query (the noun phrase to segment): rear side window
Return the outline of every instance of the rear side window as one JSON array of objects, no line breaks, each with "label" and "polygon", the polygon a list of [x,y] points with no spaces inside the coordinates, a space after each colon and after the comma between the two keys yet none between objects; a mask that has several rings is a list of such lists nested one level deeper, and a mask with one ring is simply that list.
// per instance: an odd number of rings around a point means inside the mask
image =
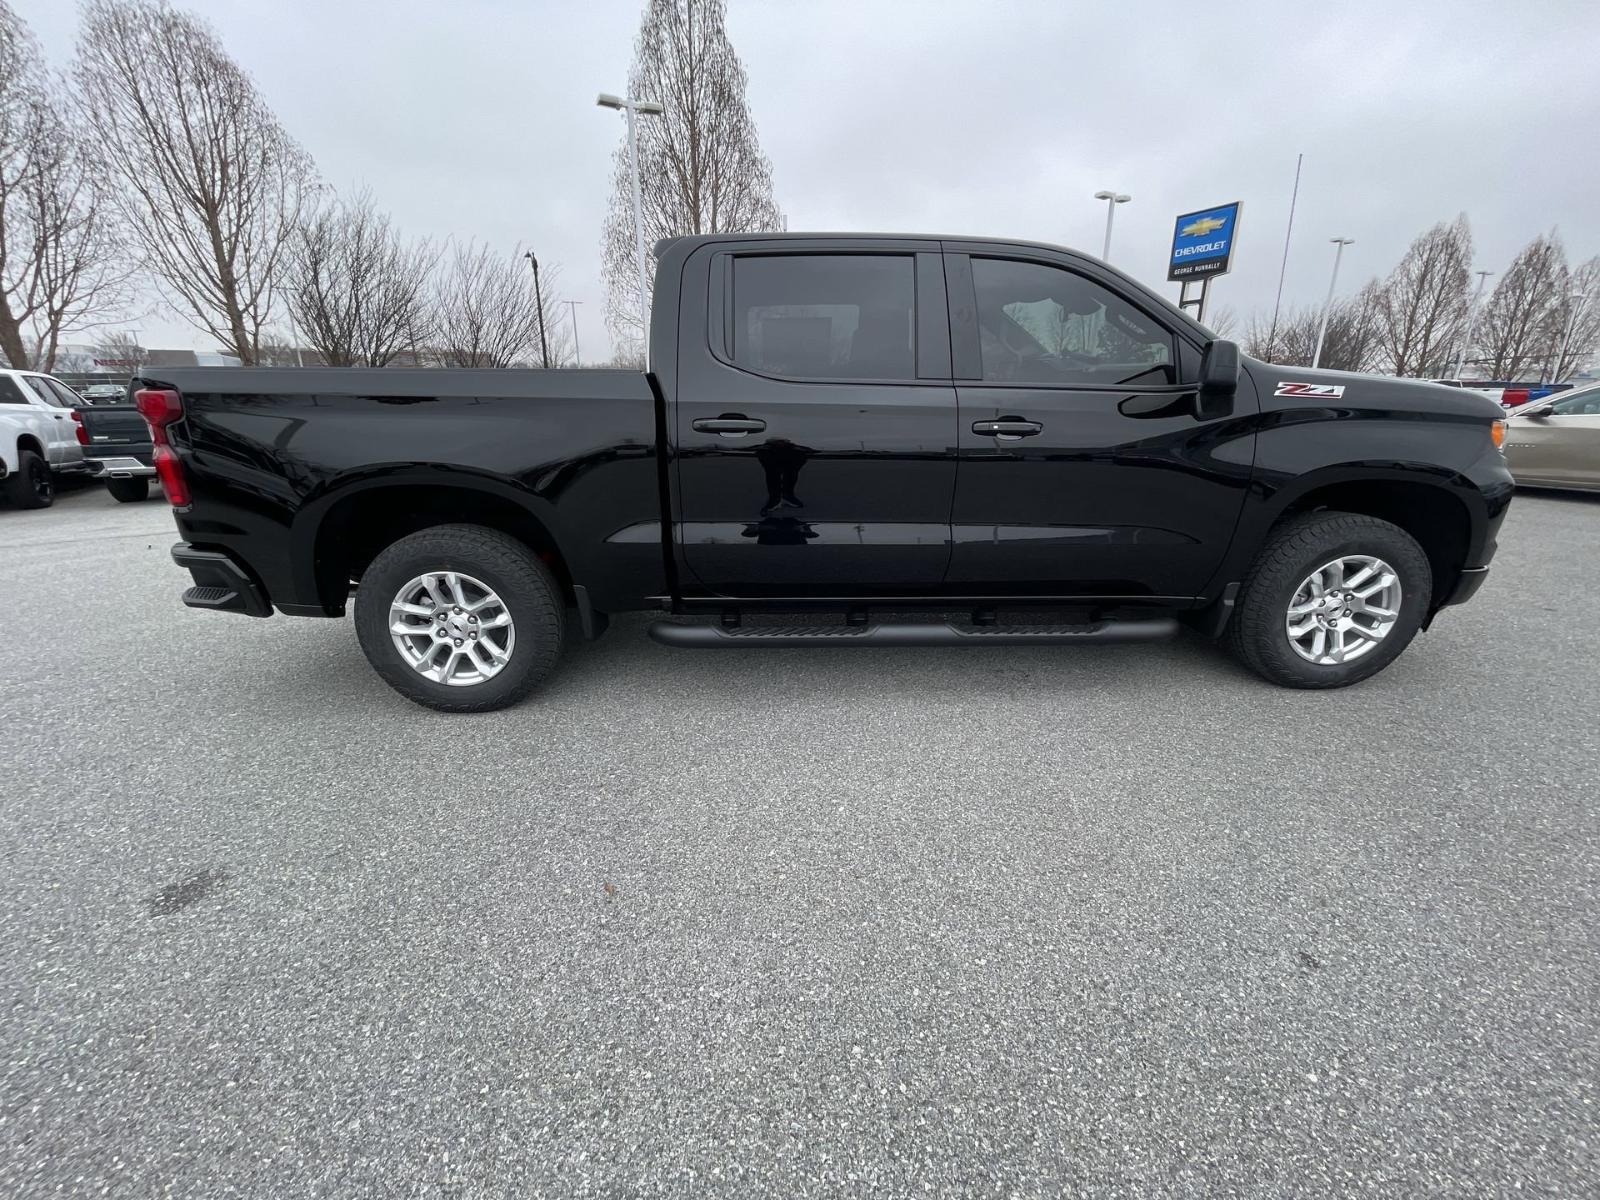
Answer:
[{"label": "rear side window", "polygon": [[0,376],[0,404],[28,404],[29,400],[22,392],[12,376]]},{"label": "rear side window", "polygon": [[58,408],[68,407],[51,389],[48,382],[44,377],[36,376],[23,376],[24,381],[38,396],[47,405]]},{"label": "rear side window", "polygon": [[72,408],[83,407],[87,402],[83,397],[57,380],[48,378],[40,378],[42,382],[54,393],[63,407]]},{"label": "rear side window", "polygon": [[983,378],[987,382],[1070,386],[1075,385],[1160,384],[1177,382],[1171,331],[1109,289],[1072,271],[1037,263],[973,257],[971,264],[977,305]]},{"label": "rear side window", "polygon": [[733,269],[733,359],[737,365],[766,374],[811,379],[914,379],[915,264],[911,255],[773,255],[737,257]]}]

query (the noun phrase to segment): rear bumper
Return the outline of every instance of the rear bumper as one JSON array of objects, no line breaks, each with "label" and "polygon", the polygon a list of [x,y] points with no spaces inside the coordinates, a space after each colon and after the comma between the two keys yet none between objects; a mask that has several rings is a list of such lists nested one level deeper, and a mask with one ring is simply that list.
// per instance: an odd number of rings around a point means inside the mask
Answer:
[{"label": "rear bumper", "polygon": [[240,613],[256,617],[272,616],[272,607],[265,592],[244,567],[223,551],[198,548],[182,541],[172,547],[172,557],[178,565],[190,571],[195,585],[184,592],[182,598],[184,605],[194,608]]},{"label": "rear bumper", "polygon": [[156,474],[153,465],[136,456],[118,456],[120,457],[90,458],[85,461],[89,473],[97,478],[117,478],[150,477]]}]

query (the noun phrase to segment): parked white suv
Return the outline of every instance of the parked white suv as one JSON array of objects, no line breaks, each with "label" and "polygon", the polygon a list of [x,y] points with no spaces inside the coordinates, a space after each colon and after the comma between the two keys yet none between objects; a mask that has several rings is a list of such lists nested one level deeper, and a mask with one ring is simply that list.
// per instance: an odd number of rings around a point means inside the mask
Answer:
[{"label": "parked white suv", "polygon": [[54,502],[54,475],[87,470],[74,412],[83,402],[69,387],[48,376],[25,371],[0,369],[0,489],[13,506],[20,508],[43,508]]}]

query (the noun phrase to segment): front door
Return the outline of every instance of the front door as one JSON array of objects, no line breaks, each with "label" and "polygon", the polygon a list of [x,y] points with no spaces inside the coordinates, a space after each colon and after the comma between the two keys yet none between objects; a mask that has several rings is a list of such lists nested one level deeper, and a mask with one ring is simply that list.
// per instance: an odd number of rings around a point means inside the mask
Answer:
[{"label": "front door", "polygon": [[[950,507],[955,478],[956,396],[949,378],[949,346],[942,263],[935,243],[907,241],[863,254],[818,241],[708,246],[686,263],[675,412],[678,545],[690,589],[717,596],[772,597],[888,596],[923,593],[937,587],[948,564]],[[704,323],[689,296],[707,295]]]},{"label": "front door", "polygon": [[1135,600],[1185,601],[1199,595],[1225,556],[1253,468],[1253,397],[1243,382],[1232,414],[1201,419],[1193,383],[1201,349],[1143,297],[1089,263],[977,245],[953,247],[947,261],[959,406],[959,458],[948,587],[951,591]]},{"label": "front door", "polygon": [[1551,415],[1543,417],[1520,416],[1510,419],[1505,448],[1508,464],[1518,482],[1600,490],[1600,388],[1587,388],[1531,405],[1534,410],[1550,404]]}]

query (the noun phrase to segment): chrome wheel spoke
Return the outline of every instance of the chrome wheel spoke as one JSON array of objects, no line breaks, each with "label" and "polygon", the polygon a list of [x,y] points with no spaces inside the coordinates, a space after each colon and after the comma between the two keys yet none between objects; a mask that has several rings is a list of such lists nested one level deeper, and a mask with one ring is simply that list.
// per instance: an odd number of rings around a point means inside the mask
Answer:
[{"label": "chrome wheel spoke", "polygon": [[1358,598],[1365,601],[1380,591],[1394,584],[1396,580],[1392,574],[1386,573],[1375,582],[1360,590],[1355,593]]},{"label": "chrome wheel spoke", "polygon": [[[401,587],[391,602],[388,627],[397,652],[414,671],[431,681],[454,687],[474,686],[494,677],[511,661],[515,646],[515,622],[504,601],[484,582],[458,571],[422,573]],[[487,610],[495,615],[486,618],[478,615]]]}]

